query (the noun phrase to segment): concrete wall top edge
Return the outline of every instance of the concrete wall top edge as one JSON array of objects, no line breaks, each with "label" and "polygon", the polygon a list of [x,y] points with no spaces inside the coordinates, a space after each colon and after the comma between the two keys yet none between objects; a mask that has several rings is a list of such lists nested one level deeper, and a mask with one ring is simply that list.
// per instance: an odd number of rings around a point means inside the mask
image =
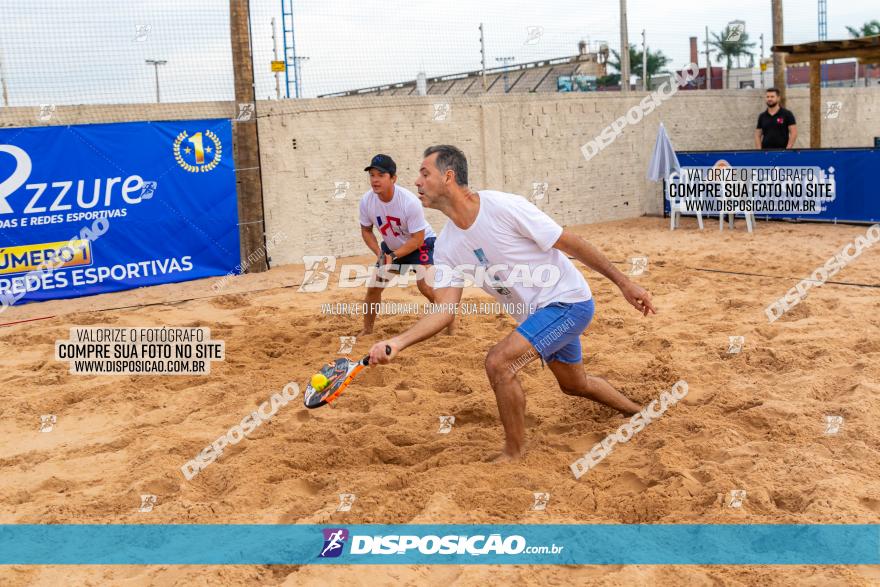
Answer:
[{"label": "concrete wall top edge", "polygon": [[215,102],[193,102],[148,104],[62,105],[57,105],[47,120],[39,119],[41,105],[32,106],[0,108],[0,127],[61,126],[79,124],[96,124],[118,122],[152,121],[221,118],[232,118],[237,113],[234,102],[213,101]]}]

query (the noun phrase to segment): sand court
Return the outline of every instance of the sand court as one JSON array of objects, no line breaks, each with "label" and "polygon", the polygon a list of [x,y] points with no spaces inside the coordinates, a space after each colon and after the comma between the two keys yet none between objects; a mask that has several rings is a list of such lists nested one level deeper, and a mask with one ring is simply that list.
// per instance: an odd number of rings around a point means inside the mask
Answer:
[{"label": "sand court", "polygon": [[[340,352],[340,337],[357,333],[362,316],[322,311],[322,304],[360,303],[360,289],[330,287],[321,293],[298,293],[303,266],[282,266],[267,273],[235,277],[215,292],[210,279],[98,296],[16,306],[3,313],[0,328],[2,426],[0,433],[0,517],[3,523],[263,523],[267,524],[460,523],[812,523],[876,523],[880,517],[880,317],[880,247],[869,247],[825,284],[811,286],[806,297],[772,323],[764,310],[865,230],[867,226],[760,222],[757,232],[697,230],[692,217],[673,233],[659,217],[572,227],[625,270],[631,257],[647,257],[647,271],[634,279],[652,292],[659,313],[647,320],[632,310],[609,282],[578,264],[593,288],[597,315],[581,339],[587,372],[602,376],[643,406],[680,380],[688,381],[688,395],[577,480],[568,467],[625,421],[606,407],[560,393],[549,371],[534,361],[519,372],[527,396],[527,454],[523,463],[495,465],[482,460],[502,442],[502,428],[483,364],[486,352],[516,325],[511,318],[495,312],[459,316],[458,330],[407,349],[392,364],[366,370],[332,406],[308,411],[297,396],[189,481],[179,468],[291,381],[303,389],[315,365]],[[225,341],[226,360],[213,362],[209,376],[73,375],[54,356],[54,341],[67,338],[71,326],[126,327],[163,325],[211,328],[211,339]],[[875,567],[535,567],[494,568],[493,578],[604,585],[625,581],[768,583],[877,584],[880,574]],[[328,579],[368,583],[353,567],[49,567],[3,567],[0,582],[11,585],[139,581],[168,584],[196,574],[207,584],[317,584]],[[399,582],[450,581],[467,586],[485,581],[488,567],[382,567]],[[378,316],[374,334],[353,340],[351,357],[362,355],[373,343],[403,331],[421,316],[409,312]],[[382,302],[421,306],[425,301],[414,286],[387,290]],[[479,305],[493,300],[478,290],[467,289],[462,302]],[[549,493],[545,510],[533,510],[535,492]],[[342,494],[355,495],[348,511],[338,511]],[[742,337],[739,352],[731,352],[731,337]]]}]

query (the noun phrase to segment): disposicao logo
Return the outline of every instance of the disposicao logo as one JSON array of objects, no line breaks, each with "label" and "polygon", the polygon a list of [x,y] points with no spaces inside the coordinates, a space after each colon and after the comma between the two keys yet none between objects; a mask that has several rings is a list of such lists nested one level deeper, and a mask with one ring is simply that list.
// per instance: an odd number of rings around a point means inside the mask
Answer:
[{"label": "disposicao logo", "polygon": [[344,545],[349,536],[349,531],[344,528],[329,528],[322,530],[324,540],[322,550],[319,555],[319,558],[333,558],[338,557],[343,553]]},{"label": "disposicao logo", "polygon": [[477,556],[493,554],[497,555],[538,554],[543,553],[558,554],[564,547],[548,546],[528,547],[524,537],[515,534],[505,538],[498,534],[469,536],[449,535],[442,536],[436,535],[421,536],[413,535],[349,535],[348,529],[338,528],[322,529],[325,543],[318,557],[323,558],[338,557],[343,553],[345,542],[350,540],[349,555],[405,555],[414,550],[420,555],[468,555]]}]

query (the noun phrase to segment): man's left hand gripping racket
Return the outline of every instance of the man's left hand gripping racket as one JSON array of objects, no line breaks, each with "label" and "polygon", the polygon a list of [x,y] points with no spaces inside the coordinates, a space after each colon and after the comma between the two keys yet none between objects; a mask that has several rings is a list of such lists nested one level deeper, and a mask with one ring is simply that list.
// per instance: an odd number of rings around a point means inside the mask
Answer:
[{"label": "man's left hand gripping racket", "polygon": [[[311,381],[307,386],[304,395],[304,406],[311,409],[328,404],[337,398],[351,382],[357,374],[369,365],[369,354],[358,361],[352,361],[346,358],[339,358],[324,365],[321,369],[313,378],[326,378],[327,384],[317,390]],[[386,345],[385,351],[387,356],[391,354],[391,347]]]}]

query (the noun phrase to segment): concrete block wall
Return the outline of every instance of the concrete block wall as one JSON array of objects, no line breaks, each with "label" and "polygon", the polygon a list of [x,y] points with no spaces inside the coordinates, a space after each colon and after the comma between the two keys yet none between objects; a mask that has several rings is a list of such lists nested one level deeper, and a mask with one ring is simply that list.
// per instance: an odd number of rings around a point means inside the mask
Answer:
[{"label": "concrete block wall", "polygon": [[[399,184],[413,190],[425,146],[447,142],[462,148],[469,158],[471,187],[504,190],[530,197],[533,182],[548,183],[547,195],[536,204],[564,226],[661,213],[661,188],[645,177],[660,120],[664,123],[677,150],[753,149],[753,132],[758,113],[763,109],[763,90],[680,91],[637,124],[626,127],[616,141],[587,161],[580,148],[647,95],[643,93],[530,94],[441,97],[386,96],[258,102],[257,110],[267,235],[282,232],[287,238],[272,250],[272,265],[302,262],[302,255],[361,255],[368,252],[359,235],[357,209],[359,198],[369,187],[364,167],[374,153],[387,152],[398,162]],[[0,108],[0,127],[225,117],[235,116],[235,104],[228,102],[203,103],[59,106],[49,123],[37,121],[38,108]],[[823,88],[823,109],[830,100],[842,103],[838,116],[823,120],[823,147],[873,146],[873,136],[880,136],[880,88]],[[789,90],[787,107],[798,117],[799,147],[809,147],[809,91],[805,88]],[[429,209],[425,214],[438,233],[447,220],[441,213]],[[345,198],[334,198],[337,182],[350,183]],[[448,112],[434,110],[438,103],[450,104]]]},{"label": "concrete block wall", "polygon": [[[375,152],[393,155],[399,166],[399,183],[412,190],[424,147],[447,142],[462,148],[469,159],[471,187],[497,189],[530,196],[534,182],[548,182],[548,193],[537,205],[563,225],[590,223],[660,213],[660,187],[645,178],[660,120],[664,123],[677,150],[752,149],[755,122],[763,106],[763,90],[680,91],[637,124],[626,127],[616,141],[587,162],[580,148],[643,99],[646,93],[530,94],[466,97],[375,97],[265,102],[258,105],[267,233],[284,232],[289,237],[273,254],[273,264],[299,263],[303,255],[353,255],[367,253],[357,229],[357,203],[369,186],[363,168]],[[824,146],[871,146],[880,126],[880,91],[874,88],[840,88],[823,90],[823,101],[843,102],[839,118],[824,120]],[[798,118],[801,148],[809,146],[809,90],[789,90],[788,104]],[[434,210],[426,215],[438,233],[447,219]],[[350,182],[346,198],[334,199],[335,182]],[[436,120],[434,103],[449,103],[450,109],[444,120]]]},{"label": "concrete block wall", "polygon": [[[273,264],[302,263],[302,255],[361,255],[369,252],[359,236],[358,205],[361,196],[369,189],[368,174],[362,170],[376,153],[390,154],[398,164],[398,183],[413,192],[423,149],[431,144],[451,143],[464,150],[469,160],[472,185],[485,186],[484,142],[481,132],[483,113],[473,98],[460,98],[453,102],[444,120],[435,120],[434,98],[381,97],[362,99],[343,98],[259,103],[258,118],[267,234],[282,232],[288,237],[272,254]],[[429,209],[426,215],[436,233],[444,226],[445,216]],[[344,198],[334,198],[337,182],[350,185]]]}]

